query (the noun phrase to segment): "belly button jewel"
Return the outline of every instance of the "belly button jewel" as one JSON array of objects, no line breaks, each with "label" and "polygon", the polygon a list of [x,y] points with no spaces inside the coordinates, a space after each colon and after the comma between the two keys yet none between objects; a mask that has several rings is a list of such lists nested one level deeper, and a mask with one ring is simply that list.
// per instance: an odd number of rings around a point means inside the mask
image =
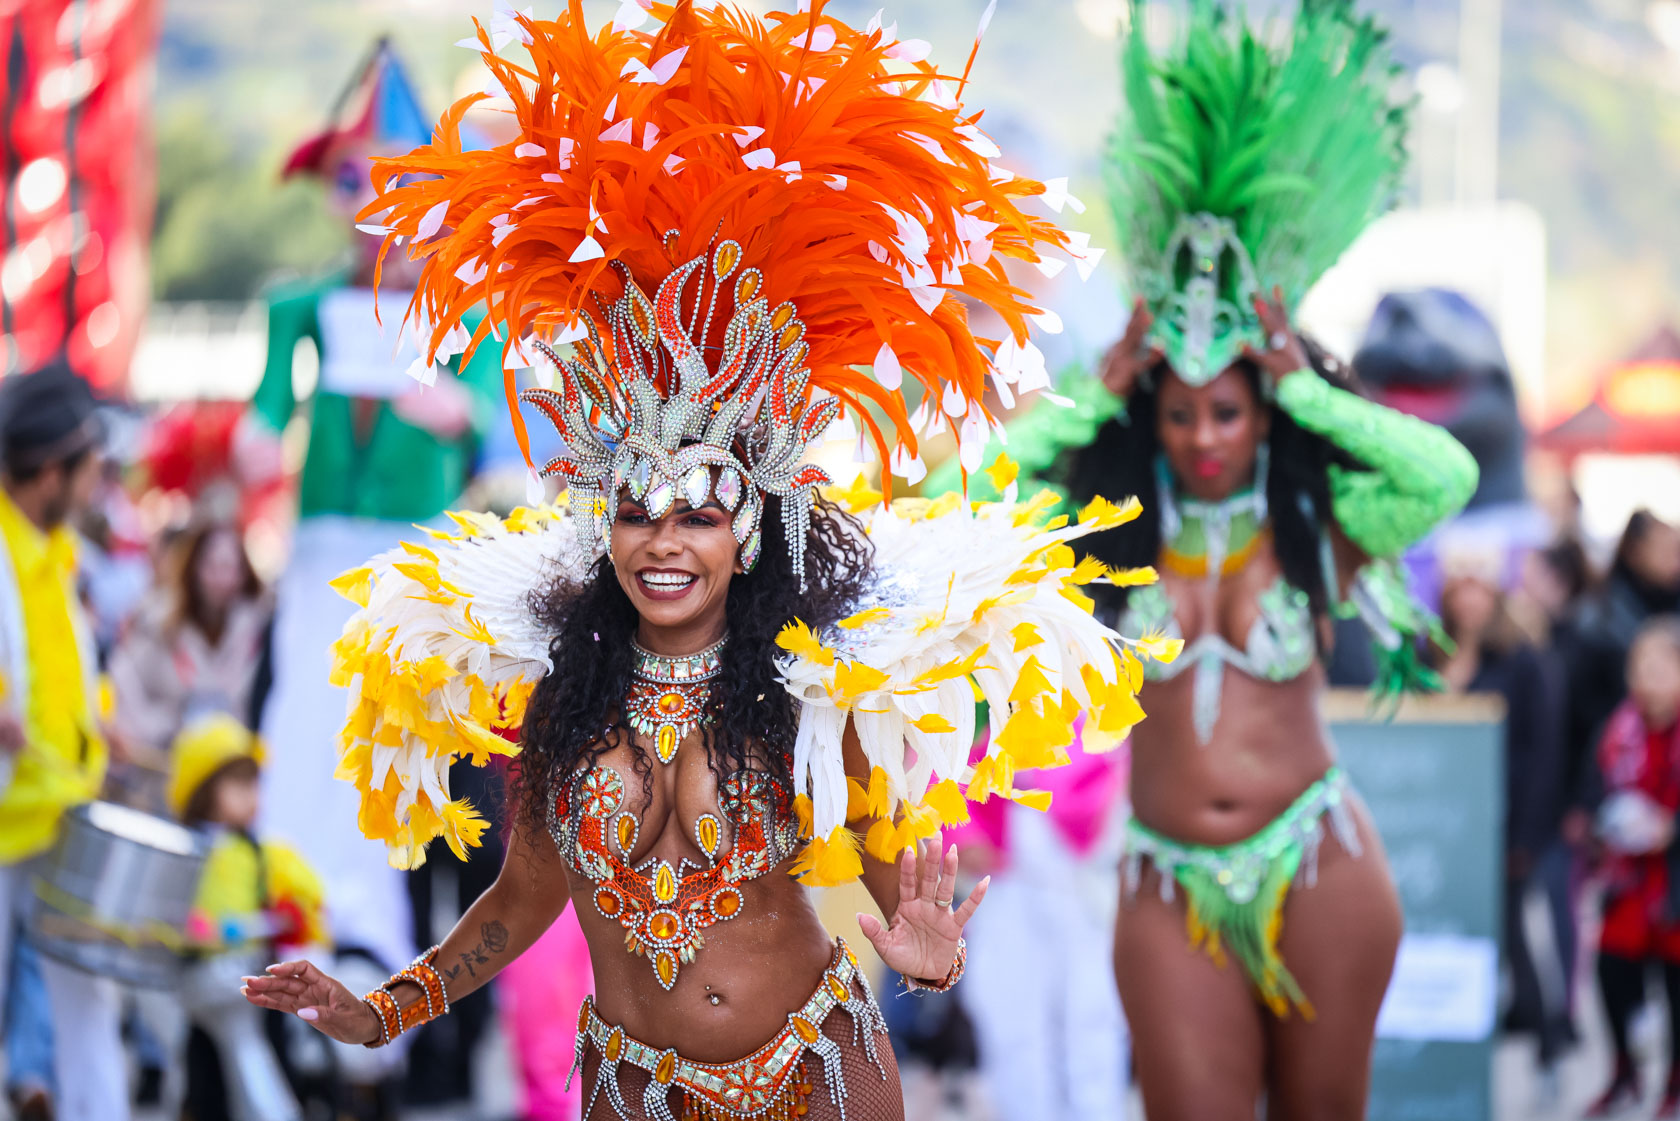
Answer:
[{"label": "belly button jewel", "polygon": [[713,993],[708,995],[708,1000],[711,1005],[716,1006],[721,1003],[721,999],[717,994]]}]

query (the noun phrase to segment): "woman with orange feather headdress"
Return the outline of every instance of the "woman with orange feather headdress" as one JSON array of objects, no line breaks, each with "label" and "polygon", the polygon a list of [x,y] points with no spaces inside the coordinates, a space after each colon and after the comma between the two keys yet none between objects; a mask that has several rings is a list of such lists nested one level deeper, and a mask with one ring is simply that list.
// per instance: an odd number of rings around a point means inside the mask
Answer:
[{"label": "woman with orange feather headdress", "polygon": [[[474,98],[450,110],[431,145],[378,165],[369,228],[424,265],[408,318],[423,325],[433,360],[498,342],[510,369],[540,361],[553,383],[526,398],[556,425],[564,447],[542,470],[567,482],[566,506],[458,518],[460,532],[394,552],[338,582],[362,608],[334,650],[339,679],[352,690],[338,773],[362,792],[361,827],[410,867],[438,835],[459,855],[486,826],[447,786],[450,761],[517,752],[521,802],[502,875],[439,947],[362,1000],[302,961],[249,981],[253,1002],[297,1013],[337,1039],[380,1045],[483,984],[574,902],[593,958],[597,995],[580,1012],[576,1045],[591,1117],[894,1117],[903,1109],[880,1014],[850,949],[824,933],[800,885],[862,880],[885,917],[859,916],[863,934],[914,989],[948,989],[963,971],[962,929],[986,885],[953,908],[958,858],[935,839],[975,799],[1045,800],[1013,785],[1015,769],[1065,763],[1075,715],[1086,710],[1083,743],[1112,745],[1136,719],[1140,656],[1171,654],[1165,643],[1131,643],[1095,621],[1081,586],[1108,573],[1074,557],[1068,541],[1135,516],[1137,505],[1093,501],[1072,525],[1038,499],[1018,505],[1005,459],[990,468],[1004,501],[881,504],[862,479],[843,492],[803,456],[839,420],[862,426],[896,475],[918,478],[917,433],[900,388],[907,371],[952,421],[971,471],[993,429],[984,393],[1020,387],[1031,302],[1007,280],[1000,258],[1083,253],[1082,243],[1018,207],[1043,187],[1011,176],[922,45],[809,10],[757,19],[717,7],[624,4],[618,24],[589,33],[577,0],[554,22],[509,16],[477,37],[521,136],[496,150],[462,153],[455,126]],[[1013,338],[975,339],[956,296],[993,308]],[[990,751],[971,766],[978,696],[988,701]],[[517,35],[529,51],[528,65],[495,54]],[[480,303],[488,315],[470,337],[460,320]]]}]

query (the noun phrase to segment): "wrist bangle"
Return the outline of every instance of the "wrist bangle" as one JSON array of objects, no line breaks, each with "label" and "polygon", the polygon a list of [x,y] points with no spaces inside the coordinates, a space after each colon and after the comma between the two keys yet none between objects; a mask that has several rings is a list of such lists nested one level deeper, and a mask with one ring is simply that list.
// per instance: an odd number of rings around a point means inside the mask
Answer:
[{"label": "wrist bangle", "polygon": [[906,976],[903,979],[906,990],[911,993],[918,993],[928,992],[941,993],[949,991],[961,980],[966,968],[966,939],[959,938],[954,962],[945,976],[937,981],[913,978]]},{"label": "wrist bangle", "polygon": [[[362,998],[379,1020],[380,1037],[364,1045],[370,1049],[385,1046],[401,1034],[446,1014],[450,1007],[447,992],[441,975],[434,965],[439,946],[433,946],[385,983]],[[422,999],[403,1009],[391,990],[402,982],[412,983],[422,991]]]}]

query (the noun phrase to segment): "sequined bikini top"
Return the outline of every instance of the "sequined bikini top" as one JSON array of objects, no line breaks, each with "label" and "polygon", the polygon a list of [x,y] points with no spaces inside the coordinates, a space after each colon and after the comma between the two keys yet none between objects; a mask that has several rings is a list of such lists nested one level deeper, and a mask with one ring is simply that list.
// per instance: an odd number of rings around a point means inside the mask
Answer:
[{"label": "sequined bikini top", "polygon": [[[1172,663],[1148,662],[1144,673],[1149,680],[1170,680],[1193,668],[1193,720],[1200,743],[1209,742],[1220,714],[1224,672],[1226,665],[1256,679],[1274,682],[1290,681],[1310,668],[1317,656],[1316,623],[1307,594],[1280,576],[1258,597],[1259,612],[1240,649],[1215,630],[1197,636]],[[1214,582],[1240,568],[1271,539],[1265,493],[1267,458],[1264,444],[1257,465],[1255,486],[1214,504],[1176,497],[1163,462],[1158,467],[1164,567]],[[1158,582],[1132,590],[1118,628],[1125,634],[1162,634],[1183,638],[1172,598]]]},{"label": "sequined bikini top", "polygon": [[[719,814],[703,813],[693,823],[693,837],[703,859],[699,864],[685,858],[676,865],[654,856],[632,866],[642,820],[628,805],[624,775],[610,765],[597,763],[569,778],[550,808],[549,830],[562,857],[573,870],[596,885],[591,900],[598,913],[623,925],[627,949],[648,959],[662,988],[672,989],[683,965],[695,959],[706,928],[739,915],[744,902],[740,885],[765,874],[794,854],[800,843],[791,790],[785,782],[760,770],[738,770],[719,783]],[[705,650],[682,657],[661,656],[636,647],[631,692],[624,704],[626,720],[637,733],[652,740],[660,763],[669,764],[689,731],[708,722],[709,683],[720,674],[722,641]],[[733,844],[724,852],[725,824],[733,831]]]}]

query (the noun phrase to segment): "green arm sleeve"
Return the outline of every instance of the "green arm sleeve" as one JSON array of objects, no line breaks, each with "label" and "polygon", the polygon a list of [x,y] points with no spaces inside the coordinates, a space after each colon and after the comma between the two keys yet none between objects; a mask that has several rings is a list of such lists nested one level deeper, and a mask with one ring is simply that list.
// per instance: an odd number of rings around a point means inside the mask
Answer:
[{"label": "green arm sleeve", "polygon": [[1467,450],[1445,430],[1332,386],[1312,371],[1304,370],[1284,376],[1277,389],[1277,405],[1300,426],[1326,439],[1364,464],[1370,470],[1352,470],[1331,466],[1329,479],[1334,516],[1348,539],[1372,558],[1395,557],[1428,533],[1437,524],[1460,511],[1474,494],[1479,468]]},{"label": "green arm sleeve", "polygon": [[[1090,445],[1100,427],[1113,417],[1125,414],[1125,401],[1105,389],[1100,379],[1075,369],[1058,378],[1055,391],[1073,400],[1071,408],[1040,398],[1006,426],[1008,444],[1001,448],[1020,466],[1020,480],[1040,480],[1055,464],[1065,449]],[[935,468],[920,488],[923,495],[935,496],[961,488],[960,464],[954,455]],[[971,500],[996,500],[999,496],[983,472],[970,474],[968,495]]]},{"label": "green arm sleeve", "polygon": [[313,289],[277,297],[269,305],[266,361],[263,377],[252,398],[251,409],[272,431],[281,432],[290,421],[297,405],[293,387],[294,352],[297,343],[304,337],[319,337],[316,313],[319,291]]}]

